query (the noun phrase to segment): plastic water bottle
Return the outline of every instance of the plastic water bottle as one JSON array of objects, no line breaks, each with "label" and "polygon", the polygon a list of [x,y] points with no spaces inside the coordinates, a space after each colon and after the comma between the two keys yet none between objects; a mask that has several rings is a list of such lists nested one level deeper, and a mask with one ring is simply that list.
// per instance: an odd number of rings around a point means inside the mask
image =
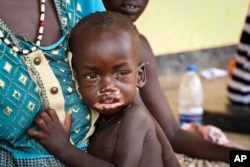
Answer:
[{"label": "plastic water bottle", "polygon": [[179,91],[178,104],[179,102],[179,124],[182,125],[188,123],[195,123],[202,124],[203,110],[203,89],[201,81],[197,73],[197,69],[195,65],[189,65],[186,72],[183,77],[180,84]]}]

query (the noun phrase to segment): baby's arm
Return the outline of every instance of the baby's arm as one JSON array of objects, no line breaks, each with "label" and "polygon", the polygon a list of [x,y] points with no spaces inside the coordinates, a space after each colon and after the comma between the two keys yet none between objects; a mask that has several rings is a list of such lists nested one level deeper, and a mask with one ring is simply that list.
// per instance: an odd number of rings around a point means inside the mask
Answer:
[{"label": "baby's arm", "polygon": [[133,105],[128,108],[124,114],[123,118],[118,129],[118,138],[114,154],[113,161],[116,166],[123,167],[137,167],[139,166],[142,155],[143,149],[143,144],[146,134],[148,130],[148,120],[146,116],[143,111],[139,110],[143,108],[142,107],[134,106]]},{"label": "baby's arm", "polygon": [[109,167],[114,167],[114,165],[97,158],[96,158],[77,148],[71,144],[69,139],[70,135],[71,117],[71,112],[67,112],[64,127],[60,122],[56,113],[53,109],[49,109],[44,112],[41,112],[35,120],[35,122],[38,126],[40,130],[38,131],[31,129],[29,129],[27,133],[32,137],[36,138],[48,151],[54,155],[59,159],[67,164],[67,165],[77,167],[104,167],[102,166]]},{"label": "baby's arm", "polygon": [[164,164],[164,166],[170,166],[179,167],[180,165],[171,146],[168,140],[160,126],[157,121],[154,120],[155,123],[157,136],[162,148],[162,156]]}]

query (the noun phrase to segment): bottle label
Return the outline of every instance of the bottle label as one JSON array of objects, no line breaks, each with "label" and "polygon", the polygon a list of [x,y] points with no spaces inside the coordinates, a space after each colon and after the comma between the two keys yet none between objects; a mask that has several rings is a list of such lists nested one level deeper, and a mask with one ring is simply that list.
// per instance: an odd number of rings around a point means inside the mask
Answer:
[{"label": "bottle label", "polygon": [[187,123],[195,123],[202,124],[203,122],[202,114],[187,114],[181,113],[179,116],[179,122],[180,126],[181,126]]},{"label": "bottle label", "polygon": [[203,112],[203,108],[201,107],[179,107],[179,113],[186,115],[201,115]]}]

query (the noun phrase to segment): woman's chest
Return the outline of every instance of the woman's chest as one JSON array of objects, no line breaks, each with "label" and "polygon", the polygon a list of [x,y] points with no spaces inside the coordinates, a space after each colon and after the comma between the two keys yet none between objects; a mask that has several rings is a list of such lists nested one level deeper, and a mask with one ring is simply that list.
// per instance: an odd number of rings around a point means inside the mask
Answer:
[{"label": "woman's chest", "polygon": [[43,40],[41,41],[41,45],[44,46],[50,45],[57,41],[61,37],[59,22],[58,24],[58,19],[53,1],[50,0],[46,0],[45,3],[41,3],[42,1],[27,0],[24,2],[16,0],[11,1],[5,1],[1,2],[0,9],[0,17],[12,32],[20,35],[32,42],[35,42],[39,33],[41,25],[43,26]]}]

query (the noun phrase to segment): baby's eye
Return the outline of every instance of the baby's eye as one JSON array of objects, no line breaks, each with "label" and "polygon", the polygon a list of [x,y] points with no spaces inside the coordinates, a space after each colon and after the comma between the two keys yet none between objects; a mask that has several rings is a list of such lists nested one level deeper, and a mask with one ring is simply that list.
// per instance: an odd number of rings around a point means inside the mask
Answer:
[{"label": "baby's eye", "polygon": [[94,73],[91,73],[85,76],[87,77],[85,78],[90,79],[95,79],[99,76],[98,75]]},{"label": "baby's eye", "polygon": [[115,77],[120,80],[121,78],[122,80],[122,76],[123,77],[129,73],[126,71],[120,71],[116,73]]}]

